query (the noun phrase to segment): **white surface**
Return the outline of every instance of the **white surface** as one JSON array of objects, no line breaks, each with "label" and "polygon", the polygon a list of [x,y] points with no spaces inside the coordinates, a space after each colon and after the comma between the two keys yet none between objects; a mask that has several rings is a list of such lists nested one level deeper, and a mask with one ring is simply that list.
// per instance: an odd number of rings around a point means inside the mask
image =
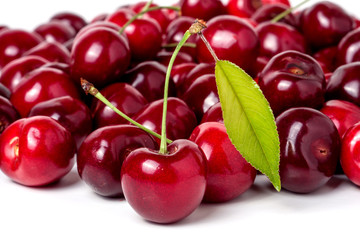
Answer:
[{"label": "white surface", "polygon": [[[0,172],[0,239],[8,240],[13,239],[102,239],[106,240],[115,239],[177,239],[244,239],[359,239],[360,189],[352,184],[343,176],[336,176],[324,187],[314,193],[305,195],[294,194],[284,191],[279,193],[275,192],[263,176],[257,178],[253,187],[239,198],[224,204],[203,204],[190,216],[184,220],[174,225],[158,225],[147,222],[137,215],[123,199],[107,199],[96,195],[80,180],[75,169],[59,183],[53,186],[42,188],[30,188],[15,184]],[[27,1],[13,0],[4,2],[0,8],[0,24],[4,24],[10,27],[32,30],[38,25],[46,21],[55,13],[66,10],[75,12],[90,20],[100,13],[113,11],[126,1],[78,1],[74,0],[52,1],[43,1],[37,0]],[[347,0],[336,1],[351,12],[360,16],[360,2]],[[160,4],[168,4],[175,1],[154,1]],[[312,0],[308,5],[316,1]]]}]

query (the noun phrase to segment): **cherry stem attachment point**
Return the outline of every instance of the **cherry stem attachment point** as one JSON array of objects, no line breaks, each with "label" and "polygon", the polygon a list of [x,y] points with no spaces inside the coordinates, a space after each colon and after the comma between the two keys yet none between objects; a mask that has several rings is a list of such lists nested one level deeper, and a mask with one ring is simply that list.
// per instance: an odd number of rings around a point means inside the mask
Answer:
[{"label": "cherry stem attachment point", "polygon": [[274,17],[271,21],[272,23],[276,23],[277,22],[288,15],[294,10],[298,8],[304,4],[310,1],[311,0],[305,0],[301,2],[293,7],[290,7],[286,10]]},{"label": "cherry stem attachment point", "polygon": [[[157,138],[161,139],[161,135],[149,129],[137,122],[132,119],[118,109],[110,102],[95,88],[93,84],[82,78],[81,79],[81,86],[83,90],[84,90],[86,94],[90,94],[95,97],[102,102],[119,115],[134,125],[138,127],[144,131]],[[172,143],[172,141],[168,139],[164,140],[168,143]]]},{"label": "cherry stem attachment point", "polygon": [[216,62],[220,61],[210,44],[205,37],[202,32],[202,30],[206,28],[206,23],[205,21],[196,19],[196,22],[192,25],[194,26],[192,30],[193,32],[193,34],[198,34],[198,35],[202,41],[203,41],[206,46],[208,50],[211,54],[215,61]]}]

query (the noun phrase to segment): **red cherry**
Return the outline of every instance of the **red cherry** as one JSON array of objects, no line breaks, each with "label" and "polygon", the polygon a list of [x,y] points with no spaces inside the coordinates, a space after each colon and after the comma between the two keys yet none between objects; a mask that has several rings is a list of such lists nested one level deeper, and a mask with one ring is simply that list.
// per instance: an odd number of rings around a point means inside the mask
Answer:
[{"label": "red cherry", "polygon": [[220,15],[225,14],[226,10],[225,6],[223,4],[220,0],[180,0],[179,7],[180,5],[181,11],[181,15],[184,16],[189,16],[194,18],[201,19],[206,21],[216,16]]},{"label": "red cherry", "polygon": [[8,99],[9,99],[11,95],[11,91],[4,85],[0,82],[0,96],[4,97]]},{"label": "red cherry", "polygon": [[256,11],[256,10],[262,6],[262,1],[260,0],[229,0],[228,4],[227,5],[227,10],[229,14],[237,16],[243,18],[248,18],[252,16]]},{"label": "red cherry", "polygon": [[59,21],[52,20],[52,21],[42,24],[35,29],[34,31],[43,37],[46,41],[64,43],[75,36],[76,35],[76,31],[70,26],[62,21],[58,20]]},{"label": "red cherry", "polygon": [[337,65],[339,66],[358,61],[360,61],[360,28],[356,28],[358,29],[353,30],[343,37],[338,46],[336,59],[337,57]]},{"label": "red cherry", "polygon": [[121,28],[122,27],[136,14],[134,11],[128,8],[119,8],[114,12],[108,15],[105,20],[106,22],[110,22],[115,24]]},{"label": "red cherry", "polygon": [[55,20],[56,21],[60,21],[70,26],[77,32],[85,26],[87,25],[87,22],[80,16],[74,13],[68,12],[61,12],[52,16],[50,20],[51,21]]},{"label": "red cherry", "polygon": [[220,101],[212,106],[205,112],[201,121],[201,123],[210,122],[218,122],[223,123],[223,117],[222,112],[221,105]]},{"label": "red cherry", "polygon": [[186,140],[178,140],[168,145],[168,154],[160,154],[156,151],[145,148],[137,149],[130,153],[123,163],[121,171],[121,180],[123,192],[127,201],[137,213],[147,220],[159,223],[171,223],[176,222],[190,215],[200,204],[204,195],[206,184],[206,159],[201,149],[193,142]]},{"label": "red cherry", "polygon": [[313,54],[314,59],[315,58],[322,68],[325,74],[326,73],[332,72],[336,69],[337,53],[337,46],[333,46],[333,47],[324,48],[320,50]]},{"label": "red cherry", "polygon": [[[159,52],[158,52],[155,58],[155,60],[159,62],[165,66],[167,68],[168,65],[173,54],[172,52],[166,51],[161,51]],[[191,55],[188,54],[184,52],[179,52],[176,57],[175,61],[173,63],[173,67],[183,63],[187,63],[194,62],[194,60]]]},{"label": "red cherry", "polygon": [[188,73],[198,65],[197,63],[191,62],[187,62],[189,63],[184,63],[173,66],[171,73],[171,78],[172,78],[177,90],[178,90],[179,86],[182,85],[185,80]]},{"label": "red cherry", "polygon": [[215,122],[202,123],[194,129],[189,139],[197,144],[203,151],[207,160],[207,182],[206,189],[203,201],[208,202],[222,202],[229,201],[239,196],[251,187],[255,179],[256,171],[242,156],[236,149],[228,137],[224,124]]},{"label": "red cherry", "polygon": [[[251,17],[252,20],[258,23],[266,22],[270,21],[283,12],[287,10],[288,10],[289,6],[282,3],[274,3],[270,4],[265,4],[256,10],[256,11]],[[290,13],[278,21],[284,23],[285,23],[294,27],[298,27],[298,21],[296,17],[295,17],[293,13]]]},{"label": "red cherry", "polygon": [[10,178],[16,182],[28,186],[43,186],[57,181],[67,174],[72,169],[75,160],[76,146],[73,138],[67,130],[54,120],[49,117],[41,116],[38,117],[24,118],[17,121],[12,124],[1,134],[0,139],[1,170]]},{"label": "red cherry", "polygon": [[2,96],[0,96],[0,135],[9,125],[15,121],[20,117],[10,101],[6,98]]},{"label": "red cherry", "polygon": [[50,42],[44,41],[32,48],[23,54],[23,56],[39,56],[51,62],[60,62],[69,64],[70,62],[70,53],[66,47],[61,44],[57,42]]}]

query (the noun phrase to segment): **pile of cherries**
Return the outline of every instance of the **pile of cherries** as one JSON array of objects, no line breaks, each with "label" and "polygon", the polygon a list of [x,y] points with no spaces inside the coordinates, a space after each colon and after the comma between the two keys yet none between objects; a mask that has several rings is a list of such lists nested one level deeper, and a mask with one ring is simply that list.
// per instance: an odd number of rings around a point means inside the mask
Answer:
[{"label": "pile of cherries", "polygon": [[280,174],[283,189],[299,193],[309,193],[324,185],[336,172],[344,172],[353,183],[360,185],[360,77],[360,21],[334,3],[326,1],[314,4],[301,11],[297,10],[276,21],[272,19],[290,7],[288,0],[230,0],[226,5],[219,0],[180,0],[176,5],[181,11],[170,8],[158,8],[141,14],[129,24],[130,20],[146,7],[155,8],[157,4],[143,2],[119,7],[113,13],[99,15],[88,23],[79,15],[66,12],[57,14],[31,32],[0,26],[0,169],[13,181],[28,186],[43,186],[60,180],[76,165],[81,179],[97,194],[108,197],[124,197],[137,212],[147,220],[162,223],[176,222],[189,215],[203,202],[225,202],[236,198],[252,186],[257,172],[232,145],[225,128],[214,75],[214,59],[201,39],[197,35],[191,36],[177,57],[171,72],[166,128],[167,138],[174,141],[168,146],[166,155],[158,153],[160,140],[129,123],[100,101],[83,93],[80,84],[80,77],[88,80],[117,108],[145,127],[160,134],[161,130],[165,75],[174,48],[197,17],[208,22],[203,34],[219,58],[237,64],[256,80],[274,112],[280,140]]}]

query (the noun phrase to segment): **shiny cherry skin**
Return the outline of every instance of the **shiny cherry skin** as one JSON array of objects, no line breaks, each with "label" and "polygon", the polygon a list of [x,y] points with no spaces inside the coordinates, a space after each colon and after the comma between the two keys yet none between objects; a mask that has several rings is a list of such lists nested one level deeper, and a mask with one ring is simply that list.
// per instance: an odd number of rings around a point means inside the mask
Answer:
[{"label": "shiny cherry skin", "polygon": [[[278,15],[283,12],[287,10],[289,7],[288,5],[281,3],[274,3],[272,4],[266,4],[257,9],[255,13],[251,16],[251,19],[257,23],[267,22],[270,21]],[[298,27],[298,22],[296,18],[293,14],[294,13],[289,13],[288,15],[278,21],[279,22],[285,23],[294,27]]]},{"label": "shiny cherry skin", "polygon": [[177,90],[181,84],[182,85],[186,78],[186,77],[191,70],[195,68],[198,64],[193,62],[187,62],[189,63],[184,63],[173,66],[171,73],[171,77],[172,79],[175,84]]},{"label": "shiny cherry skin", "polygon": [[[114,24],[115,24],[121,28],[122,27],[136,14],[134,11],[129,8],[119,8],[114,12],[108,15],[105,20],[106,22],[110,22]],[[100,23],[102,22],[97,22]]]},{"label": "shiny cherry skin", "polygon": [[[181,139],[187,139],[197,124],[197,120],[194,113],[188,106],[185,102],[180,99],[173,97],[169,97],[168,99],[166,128],[167,132],[167,138],[172,140]],[[134,120],[148,128],[153,131],[161,134],[162,113],[163,109],[163,100],[161,99],[150,103],[135,115],[133,117]],[[160,143],[159,139],[154,139],[159,143]]]},{"label": "shiny cherry skin", "polygon": [[203,151],[207,160],[207,181],[205,194],[203,200],[205,202],[224,202],[229,201],[239,196],[251,187],[255,179],[256,171],[242,156],[236,149],[230,140],[226,132],[226,129],[223,123],[213,122],[207,122],[197,126],[192,133],[189,139],[197,144]]},{"label": "shiny cherry skin", "polygon": [[1,162],[0,167],[4,174],[16,182],[28,186],[44,186],[58,181],[70,171],[74,165],[75,160],[76,146],[73,138],[67,130],[57,122],[49,117],[43,116],[27,118],[19,119],[8,127],[0,136],[0,156]]},{"label": "shiny cherry skin", "polygon": [[154,150],[158,148],[157,144],[150,135],[135,126],[127,125],[117,125],[113,126],[103,127],[98,129],[93,132],[85,139],[78,152],[77,161],[77,169],[81,178],[93,191],[102,196],[109,197],[117,197],[122,196],[123,192],[121,186],[120,175],[122,163],[130,152],[138,148],[146,147]]},{"label": "shiny cherry skin", "polygon": [[11,124],[15,121],[20,118],[19,114],[13,106],[11,102],[6,98],[2,96],[0,96],[0,134]]},{"label": "shiny cherry skin", "polygon": [[324,48],[316,52],[312,55],[317,61],[323,69],[324,73],[329,73],[333,72],[336,68],[337,56],[337,46],[334,46],[330,47]]},{"label": "shiny cherry skin", "polygon": [[343,9],[338,5],[334,3],[327,1],[323,1],[315,4],[308,8],[304,10],[301,16],[301,28],[304,35],[308,42],[312,47],[316,49],[337,45],[342,38],[349,32],[354,29],[355,25],[353,18]]},{"label": "shiny cherry skin", "polygon": [[202,118],[200,123],[211,122],[215,122],[224,123],[222,112],[221,103],[219,102],[209,108],[204,114]]},{"label": "shiny cherry skin", "polygon": [[78,31],[87,25],[87,23],[84,18],[77,14],[70,12],[59,12],[51,17],[50,21],[56,20],[54,21],[60,21],[72,27],[75,31],[76,32],[80,32]]},{"label": "shiny cherry skin", "polygon": [[10,99],[14,106],[22,117],[26,117],[29,113],[33,106],[40,102],[59,97],[66,96],[70,96],[74,98],[80,99],[79,90],[71,79],[69,75],[60,70],[53,68],[40,68],[32,71],[23,78],[12,94]]},{"label": "shiny cherry skin", "polygon": [[200,122],[204,114],[210,107],[219,102],[219,98],[214,74],[206,74],[196,79],[193,83],[184,94],[182,98],[187,104],[194,112],[197,116],[198,122]]},{"label": "shiny cherry skin", "polygon": [[360,123],[357,123],[347,130],[344,136],[342,141],[340,161],[343,171],[350,181],[356,185],[360,186],[360,158],[359,159],[360,153],[359,151],[360,147]]},{"label": "shiny cherry skin", "polygon": [[[253,27],[239,17],[228,15],[222,15],[211,19],[207,24],[207,28],[203,32],[204,35],[217,55],[219,59],[231,61],[243,69],[250,74],[250,73],[258,55],[259,45],[258,37]],[[197,41],[197,57],[199,62],[215,62],[204,43],[200,40]]]},{"label": "shiny cherry skin", "polygon": [[0,69],[4,67],[9,62],[22,56],[23,53],[40,43],[43,40],[41,36],[35,33],[31,33],[26,31],[13,29],[11,29],[4,31],[0,32]]},{"label": "shiny cherry skin", "polygon": [[76,36],[76,31],[70,26],[62,21],[57,20],[59,21],[52,20],[52,21],[42,24],[37,27],[36,27],[34,31],[43,37],[46,41],[64,43],[72,38]]},{"label": "shiny cherry skin", "polygon": [[264,5],[269,4],[275,4],[280,3],[284,4],[289,7],[292,5],[290,4],[289,0],[261,0]]},{"label": "shiny cherry skin", "polygon": [[327,84],[326,93],[326,99],[337,99],[349,101],[357,105],[360,105],[360,62],[355,62],[353,63],[345,64],[335,70],[331,76]]},{"label": "shiny cherry skin", "polygon": [[11,92],[13,92],[24,76],[31,71],[42,66],[48,62],[47,60],[41,57],[37,56],[25,56],[14,60],[8,64],[2,69],[2,73],[0,77],[0,82],[6,86]]},{"label": "shiny cherry skin", "polygon": [[95,27],[86,31],[78,38],[74,42],[71,54],[71,61],[70,65],[71,71],[71,76],[76,82],[80,82],[80,78],[84,78],[95,85],[95,87],[100,88],[115,81],[120,76],[124,73],[130,64],[130,59],[131,59],[129,46],[127,41],[117,32],[108,28],[100,27]]},{"label": "shiny cherry skin", "polygon": [[270,58],[279,53],[289,50],[293,50],[305,53],[307,49],[306,41],[302,34],[293,27],[287,24],[278,22],[276,23],[269,22],[265,22],[258,25],[255,29],[259,39],[260,43],[260,49],[259,53],[261,56],[265,56]]},{"label": "shiny cherry skin", "polygon": [[262,6],[262,1],[260,0],[229,0],[226,7],[229,14],[243,18],[250,18],[256,11],[256,10]]},{"label": "shiny cherry skin", "polygon": [[273,57],[268,63],[259,75],[258,83],[263,92],[263,93],[269,102],[275,116],[292,107],[302,107],[321,108],[324,102],[325,80],[324,74],[319,64],[311,56],[295,51],[286,51]]},{"label": "shiny cherry skin", "polygon": [[356,28],[358,29],[353,30],[343,37],[338,46],[336,60],[337,58],[337,66],[339,66],[350,63],[358,61],[360,61],[360,28]]},{"label": "shiny cherry skin", "polygon": [[[144,97],[150,102],[163,98],[164,92],[165,79],[167,68],[159,62],[153,61],[144,61],[134,67],[128,71],[126,73],[120,80],[127,82],[143,94]],[[172,79],[170,79],[169,83],[169,87],[168,96],[175,96],[176,92],[175,85]]]},{"label": "shiny cherry skin", "polygon": [[324,106],[319,110],[326,115],[332,120],[336,127],[338,131],[340,136],[343,137],[346,131],[355,124],[360,121],[360,107],[350,102],[342,100],[330,100],[326,102],[325,102]]},{"label": "shiny cherry skin", "polygon": [[334,174],[340,155],[341,140],[338,132],[333,122],[324,114],[317,110],[310,108],[298,107],[300,108],[291,108],[284,112],[276,118],[276,122],[280,140],[280,176],[283,188],[290,191],[298,193],[308,193],[316,190],[325,184]]},{"label": "shiny cherry skin", "polygon": [[29,113],[28,117],[35,116],[47,116],[57,121],[71,133],[76,143],[77,149],[78,149],[83,141],[86,137],[92,130],[92,120],[90,111],[88,107],[81,101],[77,99],[73,98],[69,96],[65,96],[56,98],[41,102],[37,104],[33,107]]},{"label": "shiny cherry skin", "polygon": [[225,6],[223,4],[220,0],[180,0],[179,5],[181,9],[181,15],[184,16],[188,16],[199,19],[203,19],[203,20],[207,21],[216,16],[220,15],[225,14],[226,10]]},{"label": "shiny cherry skin", "polygon": [[68,49],[64,46],[61,44],[57,42],[50,42],[44,41],[27,51],[22,55],[25,56],[39,56],[49,61],[50,62],[60,62],[69,64],[70,62],[70,53]]},{"label": "shiny cherry skin", "polygon": [[145,219],[152,222],[161,223],[171,223],[179,221],[191,214],[200,204],[203,198],[206,186],[206,158],[200,148],[194,143],[188,140],[176,140],[168,146],[168,154],[160,154],[156,151],[146,148],[142,148],[132,151],[128,156],[123,163],[121,171],[121,182],[124,195],[126,200],[137,213]]},{"label": "shiny cherry skin", "polygon": [[[118,109],[128,116],[131,117],[140,111],[148,102],[145,98],[137,89],[126,83],[115,83],[106,87],[100,91],[103,96]],[[95,128],[112,125],[123,124],[127,123],[127,121],[115,112],[100,101],[94,99],[91,109],[92,114],[94,122]]]},{"label": "shiny cherry skin", "polygon": [[[82,28],[77,34],[74,40],[75,41],[79,38],[85,33],[89,30],[93,29],[94,28],[103,27],[111,29],[117,32],[119,32],[121,28],[117,25],[115,23],[104,21],[99,21],[101,22],[97,22],[89,24]],[[121,35],[124,36],[126,35]]]},{"label": "shiny cherry skin", "polygon": [[[166,67],[168,67],[170,61],[173,54],[174,53],[167,51],[163,50],[158,52],[155,58],[156,61],[159,62]],[[183,63],[189,63],[194,62],[194,60],[190,54],[183,52],[179,52],[176,57],[175,61],[173,63],[173,67]]]}]

